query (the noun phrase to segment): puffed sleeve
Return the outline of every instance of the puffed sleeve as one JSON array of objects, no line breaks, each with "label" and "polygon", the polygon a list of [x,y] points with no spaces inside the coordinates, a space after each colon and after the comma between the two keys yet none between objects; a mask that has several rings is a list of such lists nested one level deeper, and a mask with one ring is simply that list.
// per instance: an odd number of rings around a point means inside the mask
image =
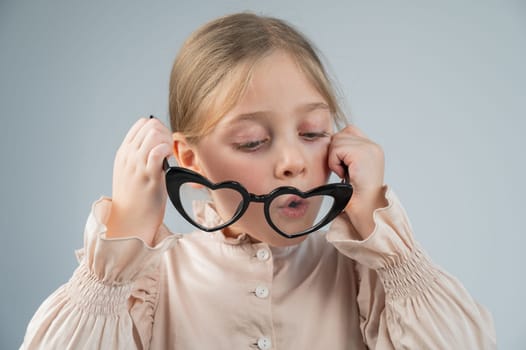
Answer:
[{"label": "puffed sleeve", "polygon": [[361,240],[346,215],[341,215],[332,225],[327,238],[341,253],[356,261],[356,270],[359,283],[358,304],[361,316],[361,330],[365,344],[372,349],[496,349],[496,337],[491,314],[474,300],[459,281],[433,263],[423,249],[415,242],[407,215],[393,192],[386,187],[387,207],[374,211],[375,230],[366,240]]},{"label": "puffed sleeve", "polygon": [[84,248],[76,252],[80,263],[70,280],[47,298],[39,308],[28,325],[21,349],[137,349],[148,348],[150,338],[155,306],[158,299],[159,269],[162,253],[176,244],[179,236],[172,235],[163,225],[156,235],[153,248],[148,246],[138,238],[105,239],[106,228],[105,223],[111,209],[111,199],[101,197],[94,205],[87,221],[84,236]]}]

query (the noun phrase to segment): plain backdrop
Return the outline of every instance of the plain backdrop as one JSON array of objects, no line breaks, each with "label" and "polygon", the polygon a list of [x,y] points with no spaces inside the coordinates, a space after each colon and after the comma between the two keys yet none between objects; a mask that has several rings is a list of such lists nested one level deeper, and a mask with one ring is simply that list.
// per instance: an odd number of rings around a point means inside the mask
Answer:
[{"label": "plain backdrop", "polygon": [[[111,195],[111,179],[114,154],[129,127],[140,117],[154,114],[166,122],[168,82],[171,64],[184,39],[197,27],[220,15],[246,10],[285,19],[307,34],[323,53],[327,66],[342,92],[350,119],[386,150],[386,182],[394,188],[409,213],[416,237],[436,263],[460,279],[473,296],[493,313],[500,349],[517,349],[526,347],[526,312],[524,270],[526,266],[525,187],[526,19],[526,2],[505,0],[461,1],[252,1],[4,1],[0,1],[1,220],[0,349],[18,348],[30,318],[46,297],[68,280],[77,264],[73,251],[82,246],[84,224],[93,201],[102,195]],[[166,224],[175,231],[186,231],[187,226],[169,209]]]}]

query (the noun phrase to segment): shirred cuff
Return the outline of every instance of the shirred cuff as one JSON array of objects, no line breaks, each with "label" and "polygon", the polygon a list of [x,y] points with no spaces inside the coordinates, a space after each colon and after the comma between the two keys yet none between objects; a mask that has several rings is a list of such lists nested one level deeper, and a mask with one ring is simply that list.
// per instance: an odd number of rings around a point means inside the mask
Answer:
[{"label": "shirred cuff", "polygon": [[75,271],[67,287],[67,292],[72,301],[84,311],[88,313],[100,315],[118,315],[127,312],[128,299],[132,291],[132,283],[117,285],[108,285],[101,282],[98,277],[91,273],[85,264],[81,264]]},{"label": "shirred cuff", "polygon": [[414,240],[410,223],[406,213],[393,191],[387,186],[385,194],[388,203],[386,207],[375,210],[373,214],[375,225],[373,233],[366,240],[361,240],[358,235],[347,215],[342,214],[334,221],[327,235],[327,240],[331,243],[343,254],[370,269],[376,270],[384,286],[387,298],[392,298],[408,296],[427,289],[436,277],[436,271],[427,255]]},{"label": "shirred cuff", "polygon": [[173,234],[162,224],[154,239],[153,247],[148,246],[144,241],[137,237],[115,238],[104,238],[107,230],[106,225],[111,209],[111,199],[104,196],[94,203],[86,224],[84,235],[84,248],[77,251],[77,257],[80,263],[86,265],[91,274],[102,283],[114,286],[129,283],[152,273],[157,269],[164,252],[173,247],[181,236]]},{"label": "shirred cuff", "polygon": [[436,271],[433,267],[431,262],[425,252],[417,246],[406,261],[390,266],[383,268],[377,270],[379,276],[386,291],[386,297],[391,299],[416,295],[426,291],[430,285],[436,279]]}]

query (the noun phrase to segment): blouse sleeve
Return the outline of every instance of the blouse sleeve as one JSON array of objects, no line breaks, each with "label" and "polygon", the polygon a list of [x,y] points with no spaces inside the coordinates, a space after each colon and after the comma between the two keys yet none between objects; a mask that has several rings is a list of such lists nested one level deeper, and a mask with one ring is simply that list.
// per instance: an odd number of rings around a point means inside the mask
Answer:
[{"label": "blouse sleeve", "polygon": [[374,214],[375,228],[372,234],[365,240],[360,240],[359,236],[346,215],[341,215],[333,224],[327,238],[340,252],[356,261],[356,270],[359,283],[358,302],[361,318],[361,329],[365,344],[372,349],[496,349],[496,337],[490,313],[472,298],[459,281],[432,263],[426,253],[414,240],[407,215],[393,192],[386,187],[387,207],[376,210]]},{"label": "blouse sleeve", "polygon": [[106,228],[105,224],[111,208],[111,200],[103,197],[93,205],[86,226],[84,236],[84,248],[76,252],[80,263],[70,280],[47,298],[39,308],[28,325],[21,349],[137,349],[148,348],[155,306],[158,298],[159,266],[162,253],[177,243],[178,236],[173,235],[163,226],[156,235],[153,249],[138,238],[105,239]]}]

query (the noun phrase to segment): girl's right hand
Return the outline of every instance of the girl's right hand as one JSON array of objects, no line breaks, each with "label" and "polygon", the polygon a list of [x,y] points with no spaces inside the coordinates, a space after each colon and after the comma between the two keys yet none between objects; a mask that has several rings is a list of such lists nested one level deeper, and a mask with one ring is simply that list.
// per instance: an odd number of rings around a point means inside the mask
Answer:
[{"label": "girl's right hand", "polygon": [[117,152],[114,164],[112,198],[112,206],[110,216],[107,223],[107,238],[114,238],[135,236],[145,241],[148,245],[152,245],[154,237],[163,221],[167,195],[163,167],[163,160],[173,154],[171,132],[156,118],[142,118],[135,123],[129,131]]}]

